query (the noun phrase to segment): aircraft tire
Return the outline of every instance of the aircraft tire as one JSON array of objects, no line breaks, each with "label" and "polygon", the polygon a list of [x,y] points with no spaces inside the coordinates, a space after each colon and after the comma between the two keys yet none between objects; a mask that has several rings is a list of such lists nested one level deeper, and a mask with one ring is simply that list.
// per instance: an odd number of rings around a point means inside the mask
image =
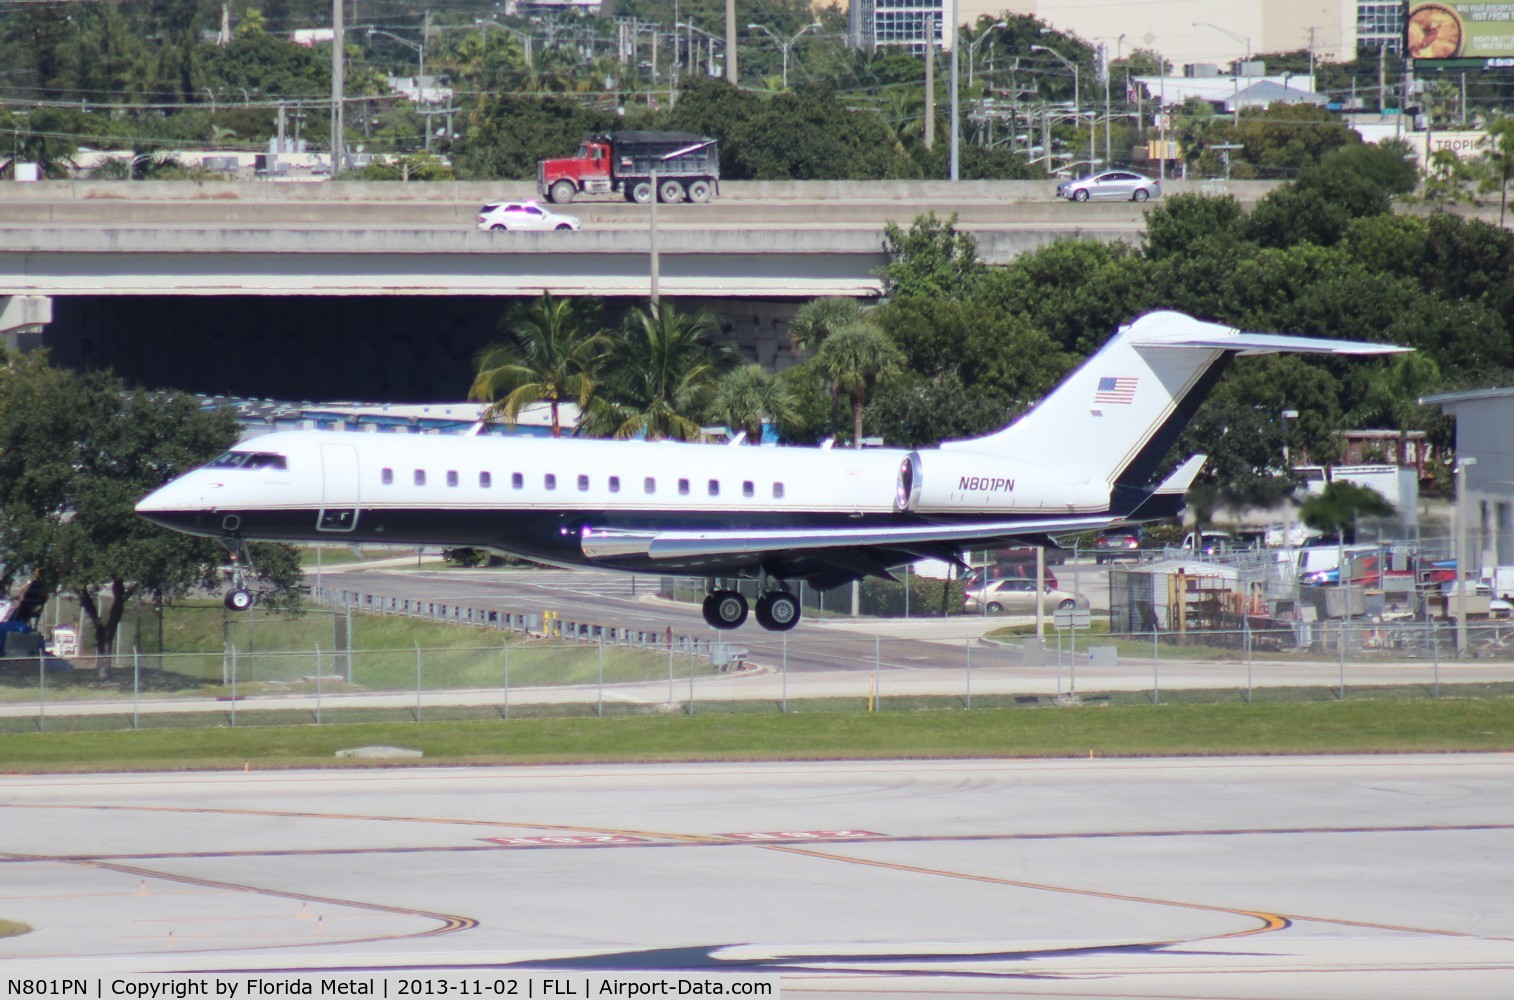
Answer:
[{"label": "aircraft tire", "polygon": [[769,631],[784,632],[792,629],[800,621],[801,613],[798,601],[793,595],[785,591],[773,591],[760,598],[755,607],[755,616],[760,626]]},{"label": "aircraft tire", "polygon": [[703,617],[711,627],[721,630],[735,630],[747,620],[749,608],[746,598],[738,592],[722,590],[713,592],[704,599],[702,606]]},{"label": "aircraft tire", "polygon": [[224,602],[226,608],[235,611],[244,611],[251,607],[253,600],[252,594],[244,588],[237,588],[230,591],[225,595]]}]

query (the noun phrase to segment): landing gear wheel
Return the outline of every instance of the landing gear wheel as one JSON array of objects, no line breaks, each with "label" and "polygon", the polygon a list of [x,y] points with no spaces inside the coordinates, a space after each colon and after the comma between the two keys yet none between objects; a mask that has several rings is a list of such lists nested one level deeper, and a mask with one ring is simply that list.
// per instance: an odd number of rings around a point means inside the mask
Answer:
[{"label": "landing gear wheel", "polygon": [[676,180],[666,180],[661,183],[658,190],[659,200],[665,203],[674,204],[684,201],[684,189],[682,183]]},{"label": "landing gear wheel", "polygon": [[631,200],[638,204],[646,205],[651,203],[654,195],[653,187],[649,180],[638,180],[630,187]]},{"label": "landing gear wheel", "polygon": [[549,190],[549,200],[556,204],[568,204],[572,202],[577,192],[576,186],[571,181],[564,179],[554,183]]},{"label": "landing gear wheel", "polygon": [[758,624],[765,629],[770,631],[785,632],[794,628],[800,620],[801,614],[798,599],[786,591],[773,591],[761,597],[756,604],[754,611]]},{"label": "landing gear wheel", "polygon": [[246,611],[253,603],[253,595],[246,589],[239,587],[230,591],[225,595],[224,602],[226,608],[233,611]]},{"label": "landing gear wheel", "polygon": [[744,623],[748,615],[748,602],[744,596],[735,591],[720,590],[713,592],[704,599],[702,610],[705,621],[713,628],[721,630],[731,630],[737,628]]}]

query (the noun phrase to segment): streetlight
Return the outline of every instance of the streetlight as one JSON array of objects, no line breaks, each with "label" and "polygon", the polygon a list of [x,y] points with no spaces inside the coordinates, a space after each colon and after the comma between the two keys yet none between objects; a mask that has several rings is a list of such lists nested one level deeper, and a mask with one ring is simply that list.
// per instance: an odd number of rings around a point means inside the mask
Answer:
[{"label": "streetlight", "polygon": [[[1282,455],[1284,463],[1284,475],[1290,479],[1290,489],[1283,501],[1283,519],[1282,548],[1287,552],[1291,552],[1292,512],[1290,504],[1291,498],[1291,476],[1292,470],[1289,450],[1288,421],[1298,419],[1299,413],[1296,409],[1286,409],[1280,412],[1280,420],[1282,435]],[[1290,592],[1296,580],[1296,565],[1291,558],[1285,561],[1289,572],[1288,580]]]},{"label": "streetlight", "polygon": [[417,90],[418,97],[423,97],[424,58],[425,46],[424,42],[425,36],[423,31],[421,42],[417,43],[382,29],[370,27],[366,30],[370,39],[376,34],[383,35],[401,43],[417,51],[418,57]]},{"label": "streetlight", "polygon": [[1074,112],[1078,110],[1080,104],[1079,95],[1079,69],[1076,63],[1069,60],[1058,51],[1043,45],[1034,44],[1029,47],[1032,52],[1045,52],[1051,55],[1072,71],[1074,78]]},{"label": "streetlight", "polygon": [[[1074,78],[1074,115],[1075,127],[1080,117],[1079,84],[1079,69],[1076,63],[1069,60],[1056,50],[1042,45],[1033,44],[1030,48],[1032,52],[1042,51],[1052,55],[1064,65],[1072,70]],[[1089,174],[1094,172],[1096,125],[1091,119],[1090,130]]]},{"label": "streetlight", "polygon": [[[1106,42],[1110,39],[1106,38],[1099,39],[1099,65],[1103,77],[1105,105],[1105,162],[1107,167],[1112,165],[1111,133],[1112,123],[1110,100],[1110,64],[1108,59]],[[1117,61],[1122,55],[1122,46],[1126,36],[1123,32],[1115,39],[1117,46]],[[1127,75],[1127,91],[1128,89],[1128,73]]]},{"label": "streetlight", "polygon": [[1007,27],[1007,23],[1001,20],[991,25],[980,34],[978,38],[969,44],[968,79],[969,85],[974,81],[974,62],[975,52],[978,45],[988,38],[994,29]]},{"label": "streetlight", "polygon": [[510,33],[521,39],[525,63],[528,70],[534,68],[533,59],[532,36],[528,33],[491,19],[478,18],[474,20],[474,26],[481,28],[487,25],[497,27]]},{"label": "streetlight", "polygon": [[788,86],[787,79],[789,56],[791,50],[800,37],[808,31],[821,28],[822,23],[816,22],[807,25],[802,28],[786,42],[785,42],[768,27],[762,24],[751,23],[747,26],[749,30],[760,30],[767,34],[780,47],[782,54],[782,84],[785,91]]},{"label": "streetlight", "polygon": [[1457,475],[1456,518],[1457,522],[1456,553],[1456,579],[1453,592],[1457,606],[1456,623],[1456,643],[1458,656],[1467,656],[1466,610],[1468,581],[1467,572],[1471,566],[1470,519],[1468,509],[1469,493],[1467,479],[1468,468],[1477,464],[1476,457],[1458,457],[1455,469]]},{"label": "streetlight", "polygon": [[1230,30],[1212,22],[1200,21],[1191,22],[1191,27],[1198,27],[1202,26],[1209,27],[1222,33],[1235,40],[1244,44],[1247,62],[1251,61],[1251,42],[1249,37]]}]

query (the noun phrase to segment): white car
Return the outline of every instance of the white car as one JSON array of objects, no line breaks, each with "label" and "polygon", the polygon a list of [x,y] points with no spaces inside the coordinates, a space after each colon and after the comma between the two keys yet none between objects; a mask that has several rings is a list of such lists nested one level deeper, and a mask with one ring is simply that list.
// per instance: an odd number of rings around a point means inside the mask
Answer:
[{"label": "white car", "polygon": [[492,203],[486,204],[481,208],[477,217],[476,228],[480,230],[502,231],[513,230],[579,230],[581,226],[579,218],[546,210],[533,201]]},{"label": "white car", "polygon": [[[989,582],[986,586],[970,589],[964,595],[965,611],[995,614],[1006,611],[1013,613],[1034,613],[1036,605],[1036,592],[1035,581],[1030,579],[1008,578]],[[1047,586],[1044,591],[1043,608],[1047,612],[1058,609],[1088,608],[1088,600],[1084,597]]]},{"label": "white car", "polygon": [[1117,200],[1143,202],[1162,194],[1159,182],[1149,177],[1126,170],[1107,170],[1076,179],[1065,181],[1058,185],[1056,196],[1078,202],[1085,202],[1091,200]]}]

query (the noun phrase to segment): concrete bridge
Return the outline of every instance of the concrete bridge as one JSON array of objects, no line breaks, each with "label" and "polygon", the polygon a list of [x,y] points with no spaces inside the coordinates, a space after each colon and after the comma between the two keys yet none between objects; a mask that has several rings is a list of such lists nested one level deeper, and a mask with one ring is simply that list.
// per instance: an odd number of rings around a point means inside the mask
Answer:
[{"label": "concrete bridge", "polygon": [[[584,220],[581,232],[493,233],[473,229],[474,214],[483,202],[535,197],[533,185],[521,183],[384,184],[46,182],[0,185],[0,295],[521,295],[541,292],[641,297],[648,293],[653,238],[649,208],[615,201],[582,201],[562,209]],[[728,183],[712,205],[659,205],[656,235],[660,289],[664,294],[756,298],[879,294],[878,267],[885,262],[883,226],[891,220],[906,228],[917,213],[958,214],[960,228],[976,236],[982,257],[996,263],[1057,238],[1137,239],[1146,208],[1132,204],[1071,205],[1053,198],[1050,182]],[[1270,185],[1234,185],[1229,186],[1249,200]]]}]

